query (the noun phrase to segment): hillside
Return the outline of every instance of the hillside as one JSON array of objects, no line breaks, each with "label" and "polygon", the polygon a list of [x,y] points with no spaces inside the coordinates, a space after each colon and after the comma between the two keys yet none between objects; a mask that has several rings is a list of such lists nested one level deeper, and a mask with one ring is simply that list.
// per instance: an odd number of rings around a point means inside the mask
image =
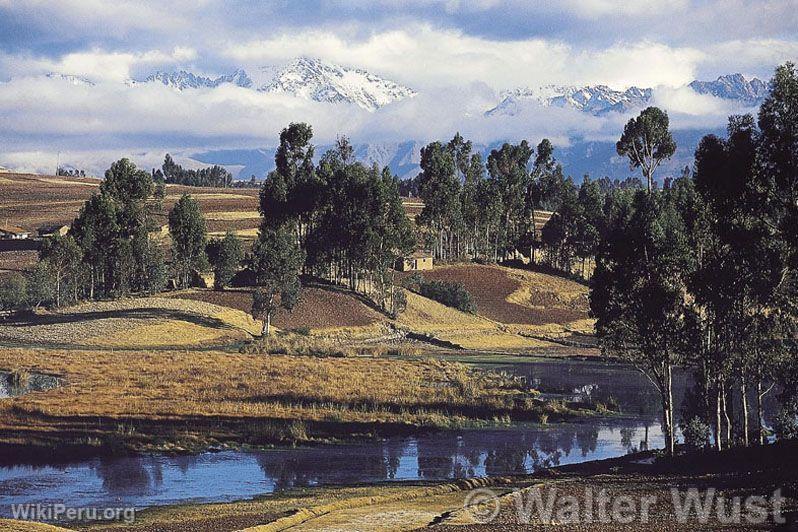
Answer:
[{"label": "hillside", "polygon": [[[389,328],[394,327],[467,349],[528,351],[553,348],[551,341],[593,328],[587,317],[586,287],[551,275],[499,267],[472,264],[440,267],[425,273],[428,278],[461,281],[477,300],[478,316],[463,313],[412,293],[408,295],[408,310],[395,322],[344,290],[320,286],[307,287],[293,312],[280,312],[273,321],[278,329],[308,331],[315,335],[356,338],[384,336]],[[251,291],[190,290],[165,294],[165,298],[140,298],[125,302],[85,305],[44,314],[33,320],[0,326],[0,342],[27,345],[40,345],[157,347],[180,345],[224,344],[244,340],[259,332],[259,326],[248,317],[251,307]],[[70,224],[86,200],[99,189],[100,179],[9,173],[0,177],[0,219],[35,234],[40,227]],[[154,215],[164,247],[169,244],[166,214],[182,194],[188,193],[198,200],[206,219],[209,236],[220,236],[230,229],[244,239],[255,238],[260,220],[257,189],[226,189],[167,185],[163,208]],[[38,260],[35,241],[5,241],[10,246],[0,253],[0,275],[28,270]],[[412,220],[424,206],[418,198],[403,198],[403,206]],[[541,226],[550,214],[541,212],[535,221]],[[85,330],[96,324],[96,330]],[[234,324],[227,323],[233,315]]]},{"label": "hillside", "polygon": [[[0,175],[0,223],[18,226],[34,235],[41,227],[69,225],[78,214],[85,201],[100,188],[101,179],[51,176],[47,175],[5,173]],[[221,236],[228,230],[234,230],[242,236],[253,236],[259,224],[257,189],[211,188],[176,185],[166,185],[163,209],[154,216],[155,222],[162,227],[165,235],[167,220],[166,214],[183,194],[191,194],[199,203],[206,217],[207,228],[211,236]],[[7,247],[0,251],[0,273],[12,271],[24,271],[36,262],[35,244],[20,242],[11,250]]]}]

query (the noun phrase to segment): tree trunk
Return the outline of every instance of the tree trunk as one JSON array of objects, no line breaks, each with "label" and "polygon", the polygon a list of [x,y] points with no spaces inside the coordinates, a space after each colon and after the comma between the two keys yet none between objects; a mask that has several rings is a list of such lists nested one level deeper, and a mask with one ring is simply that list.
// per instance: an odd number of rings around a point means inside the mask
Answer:
[{"label": "tree trunk", "polygon": [[669,455],[673,456],[675,451],[675,437],[673,407],[672,371],[672,366],[667,363],[666,372],[666,383],[667,403],[668,407],[667,411],[668,421],[668,449]]},{"label": "tree trunk", "polygon": [[262,336],[264,336],[268,337],[270,334],[270,326],[271,312],[267,313],[263,323],[262,334]]},{"label": "tree trunk", "polygon": [[721,389],[718,384],[716,387],[716,415],[715,432],[716,448],[719,452],[723,450],[722,433],[722,421],[721,406],[722,402],[721,397]]},{"label": "tree trunk", "polygon": [[747,447],[749,446],[749,428],[748,411],[747,388],[745,379],[741,377],[741,383],[740,388],[742,407],[741,415],[742,417],[743,444]]},{"label": "tree trunk", "polygon": [[731,421],[728,410],[726,387],[725,386],[725,381],[721,383],[722,409],[724,419],[726,426],[726,438],[727,446],[731,448],[732,442],[732,432]]}]

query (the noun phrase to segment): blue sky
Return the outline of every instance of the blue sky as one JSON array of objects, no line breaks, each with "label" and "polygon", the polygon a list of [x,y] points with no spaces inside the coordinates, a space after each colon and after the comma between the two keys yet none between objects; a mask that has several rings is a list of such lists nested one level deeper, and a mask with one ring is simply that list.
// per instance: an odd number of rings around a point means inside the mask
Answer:
[{"label": "blue sky", "polygon": [[[498,136],[548,136],[564,139],[574,134],[602,136],[618,127],[617,119],[596,120],[573,114],[541,111],[523,123],[487,123],[474,118],[505,89],[546,84],[605,84],[622,89],[632,85],[656,87],[681,127],[716,127],[730,110],[720,103],[692,98],[679,90],[690,81],[735,72],[767,79],[777,63],[798,58],[798,11],[793,0],[649,0],[627,1],[605,0],[336,0],[255,2],[204,0],[194,1],[0,0],[0,133],[0,164],[15,166],[45,164],[57,150],[74,152],[88,161],[98,161],[122,151],[154,158],[164,151],[213,147],[253,147],[273,143],[280,128],[289,120],[304,119],[313,122],[322,141],[344,132],[359,140],[391,138],[435,138],[461,126],[481,141]],[[421,95],[413,103],[371,114],[283,100],[256,99],[241,92],[222,91],[197,97],[154,91],[132,96],[123,90],[125,79],[142,77],[156,70],[186,69],[209,75],[221,75],[241,66],[254,75],[265,65],[279,65],[301,54],[362,68],[417,89]],[[86,77],[98,84],[90,93],[84,88],[62,89],[41,79],[49,71]]]}]

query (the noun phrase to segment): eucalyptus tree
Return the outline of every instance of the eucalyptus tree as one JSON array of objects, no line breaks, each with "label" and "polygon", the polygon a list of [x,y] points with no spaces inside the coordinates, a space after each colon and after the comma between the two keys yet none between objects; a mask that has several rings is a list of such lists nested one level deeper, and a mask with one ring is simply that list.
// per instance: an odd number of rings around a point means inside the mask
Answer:
[{"label": "eucalyptus tree", "polygon": [[643,175],[647,182],[648,192],[651,193],[653,189],[654,173],[663,160],[669,159],[675,153],[676,145],[669,130],[669,119],[666,112],[656,107],[648,107],[641,112],[638,117],[630,119],[625,126],[623,133],[616,145],[616,150],[619,155],[629,158],[630,168],[641,168]]},{"label": "eucalyptus tree", "polygon": [[434,246],[435,258],[446,259],[454,254],[454,244],[456,232],[461,221],[461,202],[460,197],[461,185],[455,160],[455,150],[437,141],[422,148],[420,164],[422,171],[419,177],[419,194],[424,203],[424,208],[417,218],[418,223],[431,229]]},{"label": "eucalyptus tree", "polygon": [[507,143],[503,144],[501,148],[492,150],[488,158],[487,167],[490,177],[495,183],[495,189],[498,193],[501,203],[501,222],[499,239],[503,258],[507,258],[508,253],[516,249],[525,225],[525,199],[530,180],[530,176],[527,167],[533,152],[527,141],[523,140],[517,146]]},{"label": "eucalyptus tree", "polygon": [[180,286],[185,288],[190,286],[192,273],[205,271],[208,266],[206,251],[207,240],[206,223],[197,201],[188,194],[184,194],[168,214],[169,228],[172,242],[173,267]]},{"label": "eucalyptus tree", "polygon": [[769,253],[772,275],[769,283],[764,283],[760,289],[770,293],[769,303],[774,318],[778,318],[778,328],[783,332],[773,338],[785,355],[777,375],[784,392],[782,396],[786,414],[794,419],[798,416],[798,354],[795,329],[798,322],[798,232],[798,150],[798,76],[794,63],[786,63],[777,68],[771,83],[771,92],[761,105],[758,117],[759,132],[754,180],[754,197],[760,208],[758,224]]},{"label": "eucalyptus tree", "polygon": [[289,223],[300,247],[304,247],[304,239],[310,228],[317,201],[320,183],[318,182],[316,168],[313,160],[315,149],[311,142],[313,134],[311,126],[304,123],[292,123],[280,133],[280,143],[275,155],[275,170],[269,173],[260,192],[260,210],[264,222],[273,228]]},{"label": "eucalyptus tree", "polygon": [[233,232],[228,231],[223,238],[211,240],[208,244],[206,252],[214,272],[214,289],[221,290],[228,286],[238,270],[240,264],[244,257],[243,248],[240,240]]},{"label": "eucalyptus tree", "polygon": [[253,303],[251,311],[254,318],[263,321],[262,335],[269,336],[272,317],[280,308],[289,310],[293,308],[300,296],[301,286],[299,274],[304,260],[304,254],[297,244],[294,233],[287,223],[276,228],[265,225],[261,227],[258,238],[253,247],[253,252],[249,262],[249,267],[254,274],[256,288],[253,294]]},{"label": "eucalyptus tree", "polygon": [[669,454],[673,454],[675,442],[673,383],[673,367],[681,362],[683,350],[681,344],[685,329],[685,272],[690,271],[690,251],[685,234],[684,223],[674,205],[664,195],[637,193],[631,206],[621,206],[610,222],[598,253],[596,269],[591,281],[590,305],[592,314],[597,318],[596,328],[603,350],[615,353],[635,365],[654,385],[660,396],[667,450]]}]

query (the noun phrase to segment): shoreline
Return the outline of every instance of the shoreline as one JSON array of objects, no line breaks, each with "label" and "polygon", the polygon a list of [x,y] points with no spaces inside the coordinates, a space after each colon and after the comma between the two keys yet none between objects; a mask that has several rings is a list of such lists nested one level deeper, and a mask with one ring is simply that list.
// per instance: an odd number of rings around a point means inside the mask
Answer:
[{"label": "shoreline", "polygon": [[[321,524],[370,515],[375,519],[384,515],[387,510],[398,506],[407,508],[409,516],[420,507],[429,507],[442,512],[418,528],[434,525],[439,529],[463,531],[493,530],[495,526],[512,526],[515,499],[509,495],[526,493],[531,489],[549,490],[561,494],[577,494],[586,490],[608,490],[612,497],[621,494],[659,494],[664,498],[669,489],[715,489],[723,496],[739,494],[742,487],[747,494],[767,494],[775,487],[782,489],[785,502],[784,511],[789,523],[795,523],[798,518],[797,478],[798,466],[791,458],[798,454],[798,441],[771,443],[763,447],[736,448],[718,453],[712,450],[694,451],[668,459],[658,450],[644,451],[618,457],[546,468],[528,474],[433,481],[398,481],[292,488],[278,493],[261,495],[249,499],[223,503],[182,504],[147,508],[137,512],[130,529],[167,531],[190,530],[233,530],[256,526],[262,531],[279,530],[317,521]],[[500,511],[493,525],[475,522],[463,502],[473,489],[492,488],[498,497]],[[655,507],[651,522],[637,529],[655,530],[678,524],[674,516]],[[124,523],[84,522],[68,525],[70,529],[97,530],[118,529]],[[11,530],[18,521],[0,520],[0,531],[5,525]],[[613,530],[606,524],[598,523],[596,530]],[[47,530],[46,526],[27,523],[35,530]]]}]

